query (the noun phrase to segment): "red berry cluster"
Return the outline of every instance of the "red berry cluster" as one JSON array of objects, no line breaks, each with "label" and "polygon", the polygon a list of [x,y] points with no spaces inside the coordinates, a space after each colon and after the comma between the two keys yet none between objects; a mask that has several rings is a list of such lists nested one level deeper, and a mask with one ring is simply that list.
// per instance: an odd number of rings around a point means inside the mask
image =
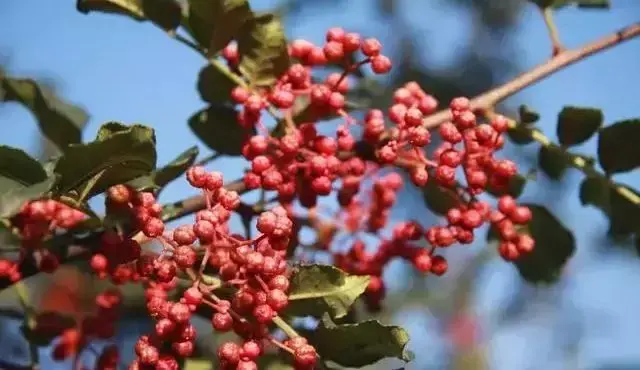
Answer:
[{"label": "red berry cluster", "polygon": [[[55,333],[59,335],[59,339],[53,349],[53,358],[57,361],[63,361],[72,356],[78,357],[89,341],[95,339],[102,340],[111,338],[115,333],[115,324],[119,317],[119,310],[122,300],[120,293],[115,290],[107,290],[96,297],[95,302],[98,309],[94,314],[84,317],[79,326],[65,327],[65,322],[60,320],[59,316],[48,313],[39,315],[36,319],[36,324],[33,330],[41,335],[50,336]],[[116,346],[107,346],[100,355],[95,368],[101,370],[115,370],[118,366],[119,353]]]},{"label": "red berry cluster", "polygon": [[13,282],[20,280],[21,276],[19,267],[22,260],[33,255],[39,257],[38,267],[40,271],[51,273],[56,270],[59,264],[58,257],[42,246],[45,241],[59,230],[70,230],[86,219],[86,215],[80,211],[56,200],[48,199],[46,200],[38,200],[25,203],[17,215],[12,218],[11,224],[20,233],[22,248],[18,262],[0,258],[0,279],[8,279]]},{"label": "red berry cluster", "polygon": [[117,213],[130,216],[133,222],[132,223],[136,229],[141,230],[147,237],[154,238],[160,236],[164,231],[164,224],[160,218],[162,207],[156,200],[154,194],[150,192],[138,192],[125,185],[116,185],[111,187],[107,191],[107,206],[110,212],[115,214]]},{"label": "red berry cluster", "polygon": [[[147,310],[156,320],[154,333],[140,338],[135,347],[137,358],[130,369],[177,369],[177,358],[190,356],[193,351],[196,332],[190,321],[192,313],[203,304],[214,310],[211,320],[212,327],[219,332],[233,331],[244,340],[241,345],[230,342],[223,344],[218,351],[222,368],[244,370],[257,369],[256,359],[265,352],[265,346],[274,342],[293,353],[296,369],[311,369],[315,363],[315,350],[307,344],[298,349],[276,341],[269,333],[268,324],[288,305],[289,271],[285,257],[293,230],[293,223],[284,208],[278,207],[260,214],[257,220],[258,237],[247,239],[229,232],[228,222],[231,214],[240,204],[238,194],[222,187],[223,179],[219,172],[209,172],[198,165],[187,170],[187,179],[192,186],[201,190],[207,201],[207,207],[196,214],[195,223],[180,226],[158,238],[164,245],[162,253],[155,258],[138,259],[137,272],[146,284]],[[229,298],[218,297],[213,291],[220,286],[213,286],[203,276],[204,271],[219,275],[222,285],[233,290]],[[178,301],[171,301],[168,293],[177,286],[178,274],[187,275],[192,282]]]},{"label": "red berry cluster", "polygon": [[[231,94],[233,100],[242,107],[237,120],[243,126],[260,126],[261,113],[268,107],[278,109],[283,113],[285,125],[285,136],[278,138],[272,137],[267,133],[251,137],[243,147],[243,155],[251,161],[251,170],[245,175],[245,185],[250,189],[261,187],[266,190],[275,190],[284,204],[298,196],[305,207],[314,207],[318,196],[331,194],[335,180],[348,176],[361,177],[364,166],[361,160],[354,159],[346,163],[338,158],[339,151],[352,151],[355,143],[349,127],[353,120],[345,111],[345,94],[349,91],[348,74],[363,65],[370,63],[375,73],[387,73],[391,67],[389,59],[381,53],[381,43],[375,39],[362,40],[359,34],[346,32],[338,27],[327,31],[325,46],[317,46],[305,40],[296,40],[291,43],[289,53],[300,62],[293,64],[268,91],[251,91],[243,87],[236,87]],[[336,138],[318,134],[313,121],[296,126],[292,117],[294,104],[301,98],[307,99],[310,117],[320,118],[332,113],[344,116],[348,121],[338,129]],[[322,81],[315,82],[312,77],[312,67],[335,62],[345,63],[345,73],[332,73]],[[365,58],[357,63],[350,63],[351,54],[361,51]]]}]

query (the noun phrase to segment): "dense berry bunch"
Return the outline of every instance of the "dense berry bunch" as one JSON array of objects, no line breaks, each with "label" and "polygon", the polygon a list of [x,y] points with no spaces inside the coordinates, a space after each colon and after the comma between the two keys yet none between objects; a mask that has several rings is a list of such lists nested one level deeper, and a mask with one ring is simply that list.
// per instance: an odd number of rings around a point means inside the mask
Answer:
[{"label": "dense berry bunch", "polygon": [[56,200],[49,199],[33,201],[25,204],[20,211],[11,221],[12,225],[20,235],[22,247],[18,263],[10,260],[0,259],[0,279],[4,278],[14,282],[21,279],[19,268],[19,262],[33,257],[37,259],[39,269],[44,272],[52,272],[56,270],[59,264],[59,258],[44,247],[44,242],[59,231],[72,229],[85,219],[86,215],[80,211]]},{"label": "dense berry bunch", "polygon": [[[259,134],[247,137],[240,151],[251,164],[243,179],[245,189],[276,192],[278,205],[265,207],[266,201],[254,207],[242,203],[239,194],[224,187],[223,174],[197,166],[187,169],[186,177],[190,185],[200,191],[203,203],[196,211],[193,222],[168,230],[163,220],[170,220],[152,192],[136,191],[129,185],[114,185],[107,190],[106,207],[109,218],[101,230],[99,244],[91,246],[90,266],[99,277],[118,285],[133,281],[145,286],[146,309],[154,321],[154,331],[139,338],[135,346],[136,358],[129,369],[178,370],[180,360],[193,354],[196,330],[190,319],[193,313],[204,308],[215,331],[235,333],[242,341],[223,343],[218,349],[219,364],[223,370],[257,370],[257,359],[268,351],[281,350],[291,355],[295,370],[313,370],[319,356],[306,339],[288,332],[288,338],[282,342],[272,335],[271,324],[282,323],[279,315],[289,304],[291,270],[286,258],[295,255],[301,224],[314,226],[318,240],[314,247],[330,254],[335,265],[347,273],[371,277],[364,296],[369,309],[379,309],[385,294],[383,271],[392,259],[405,259],[421,272],[441,276],[449,269],[442,251],[456,244],[472,244],[479,228],[489,223],[500,239],[499,253],[510,262],[533,250],[535,241],[522,230],[532,217],[531,211],[506,194],[498,199],[496,208],[479,197],[487,190],[505,193],[517,170],[514,162],[496,157],[496,152],[502,148],[508,124],[502,116],[483,121],[467,98],[454,98],[449,105],[450,120],[436,130],[442,143],[428,155],[427,147],[432,141],[429,118],[438,109],[438,101],[413,81],[394,91],[392,104],[387,110],[371,109],[359,119],[347,113],[350,74],[367,64],[376,75],[390,72],[391,60],[382,54],[381,42],[336,28],[329,29],[323,46],[297,39],[288,46],[289,55],[294,61],[271,87],[242,84],[231,91],[231,101],[240,107],[236,123]],[[22,257],[38,253],[40,270],[54,271],[58,259],[40,245],[59,228],[70,229],[85,218],[81,212],[53,200],[40,200],[27,203],[11,224],[23,237]],[[49,316],[40,317],[36,330],[62,333],[53,353],[58,360],[77,355],[91,338],[104,339],[112,336],[121,296],[109,290],[97,297],[98,313],[84,318],[79,325],[61,325]],[[436,186],[453,198],[442,224],[426,227],[411,219],[390,226],[390,213],[406,181],[399,170],[403,170],[415,187]],[[256,219],[257,236],[234,234],[229,225],[233,212]],[[317,222],[318,198],[335,194],[340,208],[334,220]],[[240,82],[244,78],[237,67],[242,56],[233,42],[221,52]],[[98,369],[116,369],[119,356],[116,347],[107,347],[97,360]],[[19,263],[0,259],[0,278],[20,280]],[[333,134],[320,134],[316,124],[323,119],[335,117],[341,120]],[[339,65],[344,71],[315,78],[316,66]],[[276,129],[269,132],[260,118],[267,112],[278,121]],[[363,233],[376,234],[378,242],[369,248],[360,237]],[[142,242],[154,240],[161,245],[160,250],[142,250]],[[351,235],[346,248],[333,237],[341,232]],[[293,216],[300,204],[304,214]]]},{"label": "dense berry bunch", "polygon": [[[197,213],[193,223],[180,226],[158,237],[164,248],[158,257],[138,258],[138,273],[147,283],[146,295],[148,312],[156,319],[154,332],[139,339],[135,347],[137,358],[130,368],[178,369],[177,358],[190,356],[193,351],[196,332],[190,321],[192,313],[203,304],[212,309],[211,324],[214,330],[222,332],[233,331],[244,340],[241,344],[225,343],[219,349],[220,364],[225,369],[257,369],[256,360],[275,339],[270,336],[268,326],[275,316],[288,305],[289,269],[285,258],[294,225],[285,209],[279,206],[260,214],[257,221],[258,236],[250,240],[230,233],[228,225],[230,215],[240,204],[238,194],[224,189],[222,175],[217,172],[207,172],[203,167],[191,167],[187,173],[188,182],[194,187],[200,189],[207,200],[207,207]],[[307,344],[300,352],[279,342],[279,346],[286,348],[293,354],[297,369],[311,369],[315,361],[315,350]],[[172,301],[169,296],[180,281],[189,281],[189,286],[177,301]],[[222,286],[231,289],[229,297],[218,297],[214,291]],[[220,278],[219,283],[211,282],[205,274],[217,274]]]}]

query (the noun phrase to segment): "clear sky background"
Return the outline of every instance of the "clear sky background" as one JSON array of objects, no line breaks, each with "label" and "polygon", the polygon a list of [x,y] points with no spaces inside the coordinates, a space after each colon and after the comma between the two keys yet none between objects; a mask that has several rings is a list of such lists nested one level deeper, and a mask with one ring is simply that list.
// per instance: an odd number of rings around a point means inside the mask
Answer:
[{"label": "clear sky background", "polygon": [[[631,364],[640,370],[640,294],[640,261],[631,253],[605,246],[606,221],[597,210],[581,208],[578,198],[578,185],[582,175],[573,170],[559,186],[540,175],[537,181],[527,186],[523,199],[545,203],[567,226],[576,231],[578,250],[562,283],[550,289],[523,287],[514,268],[496,259],[486,264],[477,279],[474,308],[482,316],[484,332],[490,334],[488,348],[492,369],[594,369],[614,363]],[[187,118],[204,106],[195,88],[198,71],[206,63],[199,55],[170,39],[152,25],[138,23],[122,17],[95,14],[83,15],[75,11],[75,0],[3,0],[0,6],[0,56],[11,74],[32,77],[42,76],[53,80],[65,98],[86,108],[92,117],[83,138],[91,140],[102,123],[113,120],[129,123],[145,123],[157,129],[158,163],[164,164],[197,141],[186,126]],[[571,67],[511,98],[512,106],[525,102],[542,114],[541,126],[549,137],[555,137],[555,117],[564,105],[595,106],[604,110],[607,123],[640,116],[640,108],[637,91],[640,84],[640,38]],[[442,1],[407,0],[400,3],[406,20],[433,37],[424,56],[444,65],[467,43],[470,19]],[[563,42],[570,47],[579,45],[640,19],[640,8],[635,0],[612,0],[613,9],[609,12],[562,10],[556,17]],[[372,21],[370,1],[352,0],[334,11],[317,13],[307,12],[286,25],[289,35],[320,41],[328,27],[338,25],[364,31],[393,47],[394,39]],[[402,312],[395,320],[409,329],[413,337],[412,348],[417,354],[414,369],[438,369],[447,352],[447,346],[432,335],[436,324],[429,314],[423,310]],[[544,25],[535,8],[531,5],[523,15],[516,33],[518,62],[526,69],[549,58],[550,45]],[[0,110],[0,144],[22,147],[37,156],[37,129],[28,111],[16,105],[5,105]],[[517,290],[529,297],[527,308],[508,324],[498,324],[495,314],[507,305]],[[238,160],[224,159],[215,165],[231,180],[240,176],[243,169]],[[191,192],[184,182],[175,182],[163,195],[165,201],[178,200]],[[563,346],[569,343],[576,345],[577,363],[569,366],[563,356]],[[421,208],[408,208],[409,200],[395,215],[420,215]],[[627,183],[640,188],[640,177],[635,173],[619,177]],[[579,148],[586,153],[595,153],[595,143],[594,139]],[[254,8],[268,8],[274,1],[253,1]],[[439,12],[425,24],[422,16],[428,12]],[[532,157],[535,153],[533,146],[524,153]],[[572,339],[578,336],[583,339],[576,343]]]}]

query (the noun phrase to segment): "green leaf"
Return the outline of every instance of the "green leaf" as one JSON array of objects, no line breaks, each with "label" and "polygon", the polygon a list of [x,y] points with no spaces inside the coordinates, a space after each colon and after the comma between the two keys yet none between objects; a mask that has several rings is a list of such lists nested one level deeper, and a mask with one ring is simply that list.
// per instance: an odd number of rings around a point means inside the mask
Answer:
[{"label": "green leaf", "polygon": [[343,366],[352,367],[360,367],[372,364],[384,358],[396,358],[406,361],[411,360],[405,348],[409,340],[409,334],[403,329],[396,326],[386,326],[375,320],[366,321],[355,324],[334,325],[326,316],[317,329],[312,341],[323,360],[329,360]]},{"label": "green leaf", "polygon": [[526,105],[521,105],[518,110],[519,115],[520,119],[520,124],[529,125],[534,123],[538,121],[540,117],[539,113],[536,112],[532,110]]},{"label": "green leaf", "polygon": [[288,313],[302,315],[313,315],[320,318],[327,311],[332,317],[339,318],[345,316],[354,302],[367,288],[369,281],[369,276],[361,276],[349,275],[337,268],[329,265],[301,265],[296,267],[291,278],[291,286],[289,292],[289,299],[290,303]]},{"label": "green leaf", "polygon": [[569,167],[569,156],[565,151],[555,146],[543,146],[540,147],[538,158],[538,164],[545,174],[554,180],[560,180],[568,167]]},{"label": "green leaf", "polygon": [[34,81],[30,79],[17,79],[0,76],[0,97],[1,101],[20,103],[30,110],[35,117],[41,132],[55,145],[60,149],[64,151],[68,145],[81,142],[81,131],[88,121],[88,115],[81,109],[64,102],[50,91],[40,86]]},{"label": "green leaf", "polygon": [[187,358],[185,363],[184,370],[210,370],[214,368],[211,360],[202,358]]},{"label": "green leaf", "polygon": [[603,124],[604,118],[602,111],[598,109],[581,107],[565,106],[559,114],[557,128],[557,134],[560,144],[564,146],[572,146],[582,144],[592,137],[600,128]]},{"label": "green leaf", "polygon": [[636,198],[640,197],[640,194],[635,190],[627,186],[620,184],[615,184],[609,187],[610,211],[610,225],[609,234],[615,237],[620,236],[625,237],[640,231],[640,204],[634,203],[628,197],[623,196],[622,192],[629,192]]},{"label": "green leaf", "polygon": [[265,370],[294,370],[294,367],[290,364],[293,362],[289,359],[286,359],[280,356],[273,354],[265,354],[267,355],[262,355],[257,359],[258,369]]},{"label": "green leaf", "polygon": [[61,193],[73,192],[80,193],[91,179],[99,173],[103,173],[88,193],[88,197],[102,192],[112,185],[121,184],[150,173],[155,169],[156,161],[155,136],[154,130],[146,126],[138,125],[126,126],[114,123],[108,123],[101,128],[95,141],[89,143],[72,145],[56,164],[55,173],[60,175],[59,189]]},{"label": "green leaf", "polygon": [[460,200],[456,193],[450,189],[439,186],[434,179],[430,176],[426,184],[422,189],[423,198],[427,207],[436,214],[443,215],[447,213],[449,209],[456,207],[460,204]]},{"label": "green leaf", "polygon": [[504,189],[500,189],[490,184],[486,189],[488,193],[496,197],[499,197],[507,194],[512,196],[515,198],[519,197],[523,192],[527,182],[527,178],[522,175],[518,174],[509,179],[509,182]]},{"label": "green leaf", "polygon": [[165,30],[175,30],[180,24],[182,16],[182,10],[179,3],[173,0],[77,0],[77,9],[83,13],[88,13],[94,11],[119,14],[128,16],[138,21],[142,21],[149,20]]},{"label": "green leaf", "polygon": [[592,205],[602,210],[607,215],[609,215],[611,210],[610,203],[610,185],[606,178],[602,177],[585,177],[581,183],[579,195],[581,203],[585,206]]},{"label": "green leaf", "polygon": [[514,144],[521,145],[525,145],[533,142],[534,140],[531,133],[533,131],[539,131],[538,129],[530,127],[530,125],[519,123],[513,128],[509,128],[507,132],[508,137]]},{"label": "green leaf", "polygon": [[218,103],[224,103],[230,101],[231,92],[236,85],[233,81],[232,81],[219,70],[212,65],[208,65],[201,70],[198,77],[197,88],[201,97],[205,102],[217,104]]},{"label": "green leaf", "polygon": [[571,231],[564,226],[549,210],[542,206],[531,204],[523,204],[531,209],[533,216],[532,221],[521,231],[532,236],[535,241],[535,247],[531,253],[521,256],[515,263],[522,277],[526,280],[533,283],[548,282],[552,282],[558,279],[564,266],[575,251],[575,239]]},{"label": "green leaf", "polygon": [[220,154],[238,156],[242,154],[241,150],[243,144],[247,138],[255,134],[255,128],[247,129],[243,128],[237,121],[237,112],[233,107],[213,105],[201,110],[192,116],[189,120],[189,126],[194,134],[210,148]]},{"label": "green leaf", "polygon": [[35,184],[25,187],[16,187],[0,194],[0,218],[8,218],[13,216],[18,212],[25,202],[26,202],[40,198],[50,191],[55,183],[56,183],[57,177],[53,176]]},{"label": "green leaf", "polygon": [[611,174],[630,171],[640,166],[640,136],[640,119],[632,119],[618,122],[606,127],[600,131],[598,138],[598,161],[607,174]]},{"label": "green leaf", "polygon": [[247,21],[251,20],[252,14],[248,0],[188,0],[189,5],[188,24],[188,29],[194,38],[203,48],[208,49],[208,54],[212,56],[224,48],[230,42],[237,37],[240,31]]},{"label": "green leaf", "polygon": [[264,14],[256,16],[245,24],[238,39],[238,47],[241,58],[239,68],[243,75],[249,79],[251,85],[256,86],[270,86],[288,69],[290,62],[285,34],[283,26],[279,19],[272,14]]},{"label": "green leaf", "polygon": [[47,175],[42,165],[36,160],[20,149],[2,145],[0,145],[0,193],[3,193],[13,188],[28,186],[45,180]]},{"label": "green leaf", "polygon": [[192,166],[199,153],[198,147],[194,146],[182,153],[172,161],[166,165],[152,172],[151,174],[140,177],[129,182],[128,184],[138,191],[143,190],[156,190],[161,189],[169,183],[185,173],[188,168]]},{"label": "green leaf", "polygon": [[0,258],[2,258],[4,253],[19,251],[21,247],[21,241],[19,235],[18,235],[4,223],[0,223]]},{"label": "green leaf", "polygon": [[570,5],[575,5],[579,8],[602,9],[606,9],[610,8],[610,0],[529,0],[542,8],[552,7],[558,9]]}]

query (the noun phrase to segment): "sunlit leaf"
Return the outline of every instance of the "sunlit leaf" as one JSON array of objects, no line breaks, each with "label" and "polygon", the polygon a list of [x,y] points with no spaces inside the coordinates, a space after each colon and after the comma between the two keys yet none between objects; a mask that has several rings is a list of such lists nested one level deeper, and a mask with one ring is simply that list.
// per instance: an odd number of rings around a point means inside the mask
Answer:
[{"label": "sunlit leaf", "polygon": [[386,326],[375,320],[366,321],[354,324],[335,325],[326,316],[319,325],[313,338],[313,343],[321,357],[325,360],[329,360],[343,366],[354,367],[359,367],[371,364],[385,358],[397,358],[408,362],[410,358],[405,348],[409,341],[409,334],[403,329],[396,326]]},{"label": "sunlit leaf", "polygon": [[328,311],[332,317],[340,318],[346,315],[354,302],[365,290],[369,282],[369,276],[361,276],[349,275],[337,268],[329,265],[300,265],[295,268],[291,280],[291,285],[289,292],[290,307],[288,312],[292,314],[321,316]]},{"label": "sunlit leaf", "polygon": [[280,20],[272,14],[257,15],[250,20],[246,22],[238,39],[238,46],[241,57],[239,69],[242,73],[250,82],[254,86],[270,86],[288,69],[290,62],[285,34],[283,26]]}]

